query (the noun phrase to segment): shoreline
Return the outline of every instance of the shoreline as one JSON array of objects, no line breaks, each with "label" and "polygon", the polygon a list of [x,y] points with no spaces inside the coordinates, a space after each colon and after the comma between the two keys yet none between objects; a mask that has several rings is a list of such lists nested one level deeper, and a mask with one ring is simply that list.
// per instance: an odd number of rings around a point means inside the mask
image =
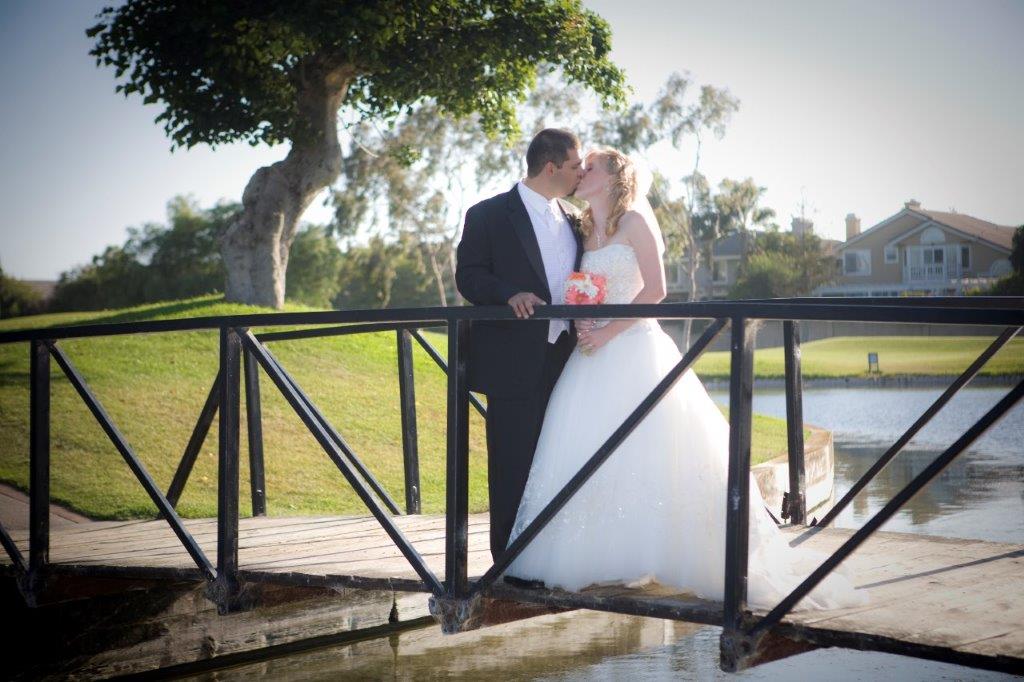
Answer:
[{"label": "shoreline", "polygon": [[[895,388],[948,386],[956,379],[956,375],[878,375],[880,376],[819,377],[803,378],[802,383],[803,388],[834,388],[838,387],[859,388]],[[1024,379],[1024,375],[976,375],[967,386],[1001,386],[1010,387]],[[785,388],[785,377],[754,377],[754,386],[758,388]],[[729,388],[729,378],[710,378],[700,377],[707,390],[723,390]]]}]

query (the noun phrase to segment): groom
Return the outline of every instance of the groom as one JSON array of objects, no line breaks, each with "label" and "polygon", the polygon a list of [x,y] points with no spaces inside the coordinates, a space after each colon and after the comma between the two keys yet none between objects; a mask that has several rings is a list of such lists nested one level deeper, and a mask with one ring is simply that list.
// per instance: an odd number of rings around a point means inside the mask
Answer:
[{"label": "groom", "polygon": [[[527,176],[507,192],[482,201],[468,209],[462,238],[457,248],[456,284],[463,297],[474,305],[510,305],[519,319],[531,317],[537,305],[563,303],[563,286],[570,273],[579,267],[583,251],[576,208],[561,199],[574,191],[584,173],[578,138],[566,130],[544,129],[533,138],[526,153]],[[486,417],[491,553],[495,560],[505,551],[527,480],[550,393],[575,344],[575,330],[568,320],[514,322],[510,321],[475,322],[472,327],[468,363],[468,388],[488,396]]]}]

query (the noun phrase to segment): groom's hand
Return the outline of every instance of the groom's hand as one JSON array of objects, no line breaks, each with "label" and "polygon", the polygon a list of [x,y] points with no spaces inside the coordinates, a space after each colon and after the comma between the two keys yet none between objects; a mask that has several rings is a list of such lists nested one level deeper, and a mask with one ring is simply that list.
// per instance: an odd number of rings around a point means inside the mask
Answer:
[{"label": "groom's hand", "polygon": [[513,309],[517,317],[521,319],[527,318],[533,315],[535,305],[545,305],[545,301],[531,292],[521,292],[509,298],[508,303]]}]

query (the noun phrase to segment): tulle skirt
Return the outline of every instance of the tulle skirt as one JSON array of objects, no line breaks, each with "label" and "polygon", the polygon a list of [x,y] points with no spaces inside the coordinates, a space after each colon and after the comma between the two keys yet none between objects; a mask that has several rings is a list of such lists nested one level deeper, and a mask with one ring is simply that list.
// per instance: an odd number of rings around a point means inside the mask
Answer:
[{"label": "tulle skirt", "polygon": [[[688,370],[667,394],[505,572],[518,577],[543,580],[548,586],[575,591],[594,584],[655,581],[713,600],[722,600],[724,584],[726,494],[729,424],[694,373]],[[682,357],[675,344],[654,320],[641,320],[590,355],[574,351],[552,392],[528,481],[512,533],[513,541]],[[751,476],[749,533],[748,604],[770,609],[824,558],[817,553],[788,546],[767,512],[758,489]],[[843,574],[833,574],[797,607],[834,608],[862,604],[864,598]]]}]

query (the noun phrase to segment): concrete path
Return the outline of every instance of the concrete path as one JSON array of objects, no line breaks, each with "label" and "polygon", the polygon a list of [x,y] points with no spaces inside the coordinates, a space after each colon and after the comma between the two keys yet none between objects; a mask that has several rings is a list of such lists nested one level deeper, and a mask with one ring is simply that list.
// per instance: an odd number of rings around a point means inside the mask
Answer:
[{"label": "concrete path", "polygon": [[[29,521],[29,499],[27,495],[14,487],[0,483],[0,522],[8,531],[27,530]],[[52,528],[58,528],[89,521],[86,517],[56,505],[51,505],[50,523]]]}]

